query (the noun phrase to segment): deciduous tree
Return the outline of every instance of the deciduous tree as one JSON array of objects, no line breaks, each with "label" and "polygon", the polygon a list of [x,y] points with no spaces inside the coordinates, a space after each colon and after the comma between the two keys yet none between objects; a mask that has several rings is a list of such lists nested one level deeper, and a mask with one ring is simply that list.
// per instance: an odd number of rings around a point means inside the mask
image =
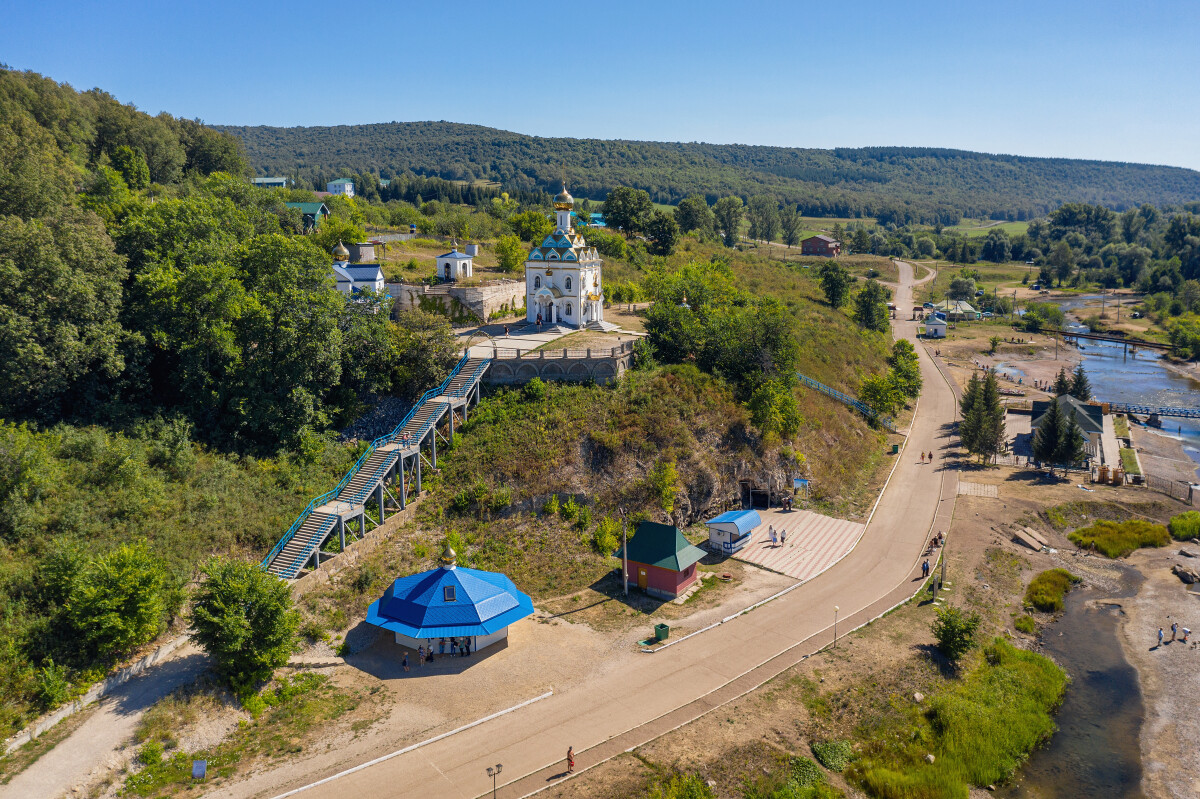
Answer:
[{"label": "deciduous tree", "polygon": [[499,237],[495,246],[495,250],[498,260],[499,267],[502,271],[511,273],[516,271],[524,261],[527,251],[518,235],[506,234]]},{"label": "deciduous tree", "polygon": [[653,207],[649,194],[644,190],[627,187],[618,187],[609,193],[603,205],[603,215],[607,226],[620,229],[629,234],[645,231],[650,220]]},{"label": "deciduous tree", "polygon": [[240,694],[250,693],[257,684],[270,678],[276,668],[286,663],[293,649],[299,618],[293,607],[288,585],[249,561],[214,559],[203,568],[204,578],[193,596],[191,627],[194,640],[213,658],[216,670]]},{"label": "deciduous tree", "polygon": [[856,319],[863,328],[878,332],[886,332],[888,328],[888,312],[887,303],[891,293],[874,279],[869,279],[855,297],[855,311]]},{"label": "deciduous tree", "polygon": [[646,232],[650,242],[649,250],[653,255],[667,256],[672,254],[680,236],[679,226],[672,215],[655,209],[651,215],[646,227]]},{"label": "deciduous tree", "polygon": [[690,195],[681,201],[673,213],[682,233],[687,233],[693,231],[707,232],[712,230],[714,223],[713,214],[704,197],[700,195]]},{"label": "deciduous tree", "polygon": [[731,247],[735,246],[740,235],[740,228],[744,211],[743,201],[738,197],[732,196],[719,199],[712,208],[718,229],[722,234],[725,246]]},{"label": "deciduous tree", "polygon": [[854,276],[847,270],[839,264],[831,260],[820,265],[817,270],[822,290],[830,306],[834,308],[840,308],[847,300],[849,292],[855,281]]}]

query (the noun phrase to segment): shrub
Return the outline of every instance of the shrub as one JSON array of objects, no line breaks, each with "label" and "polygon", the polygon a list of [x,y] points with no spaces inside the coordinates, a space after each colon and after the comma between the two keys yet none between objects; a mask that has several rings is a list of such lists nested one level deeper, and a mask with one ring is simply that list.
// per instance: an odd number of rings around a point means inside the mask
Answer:
[{"label": "shrub", "polygon": [[559,513],[562,518],[568,521],[573,521],[577,518],[580,508],[572,495],[567,501],[560,506]]},{"label": "shrub", "polygon": [[214,559],[204,567],[204,580],[195,593],[191,625],[194,640],[214,659],[216,669],[240,695],[247,695],[256,683],[270,678],[275,668],[286,663],[292,651],[299,619],[292,605],[290,591],[287,584],[259,568],[257,564],[241,561]]},{"label": "shrub", "polygon": [[1175,540],[1187,541],[1200,536],[1200,511],[1193,510],[1182,513],[1172,518],[1168,524],[1168,531]]},{"label": "shrub", "polygon": [[122,545],[112,552],[88,563],[73,581],[66,611],[72,625],[82,638],[104,658],[128,651],[153,639],[162,627],[165,610],[165,574],[160,561],[151,555],[143,541],[132,545]]},{"label": "shrub", "polygon": [[591,543],[594,550],[603,556],[609,556],[620,546],[620,523],[606,515],[600,522],[592,535]]},{"label": "shrub", "polygon": [[1031,582],[1025,592],[1024,603],[1026,607],[1031,607],[1044,612],[1056,612],[1062,610],[1064,597],[1074,583],[1079,582],[1079,578],[1064,569],[1056,568],[1039,573]]},{"label": "shrub", "polygon": [[953,664],[957,664],[968,651],[976,645],[976,634],[981,622],[980,616],[976,613],[967,614],[957,607],[946,606],[938,609],[936,618],[931,626],[939,649]]},{"label": "shrub", "polygon": [[1167,545],[1171,539],[1166,527],[1143,520],[1134,519],[1121,522],[1102,520],[1088,527],[1078,529],[1068,535],[1069,540],[1081,548],[1085,549],[1093,546],[1109,558],[1123,557],[1141,547],[1159,547]]},{"label": "shrub", "polygon": [[495,490],[490,496],[488,504],[489,508],[492,512],[498,512],[510,506],[512,502],[512,490],[506,486]]},{"label": "shrub", "polygon": [[560,504],[556,494],[551,494],[548,500],[543,505],[542,510],[545,515],[553,516],[558,514],[560,508]]},{"label": "shrub", "polygon": [[831,771],[842,772],[848,765],[853,754],[853,749],[850,743],[844,740],[830,740],[830,741],[812,744],[812,751],[818,762]]},{"label": "shrub", "polygon": [[674,460],[658,459],[647,474],[646,482],[649,492],[662,510],[668,513],[673,511],[679,484],[679,477]]},{"label": "shrub", "polygon": [[667,782],[656,785],[649,794],[649,799],[715,799],[716,795],[699,776],[692,774],[673,774]]},{"label": "shrub", "polygon": [[790,782],[797,787],[806,787],[824,782],[826,777],[814,761],[804,756],[796,756],[791,759],[790,766]]},{"label": "shrub", "polygon": [[1028,634],[1034,634],[1037,628],[1035,619],[1027,613],[1014,620],[1014,627],[1019,631]]},{"label": "shrub", "polygon": [[579,508],[576,520],[576,526],[581,530],[585,530],[591,526],[592,516],[591,508],[587,506],[583,506]]},{"label": "shrub", "polygon": [[535,377],[527,383],[526,383],[522,390],[525,397],[530,400],[541,400],[545,398],[547,389],[545,384],[539,377]]},{"label": "shrub", "polygon": [[37,695],[39,704],[43,710],[49,710],[66,702],[70,695],[70,684],[65,666],[55,664],[52,659],[47,658],[45,664],[37,671]]}]

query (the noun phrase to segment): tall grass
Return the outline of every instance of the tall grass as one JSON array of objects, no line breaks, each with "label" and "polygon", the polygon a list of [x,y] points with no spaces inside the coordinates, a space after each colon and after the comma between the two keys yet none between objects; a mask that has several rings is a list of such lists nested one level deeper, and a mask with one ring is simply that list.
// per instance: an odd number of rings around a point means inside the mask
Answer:
[{"label": "tall grass", "polygon": [[1077,583],[1081,579],[1064,569],[1058,568],[1042,572],[1034,577],[1025,592],[1024,603],[1027,607],[1032,607],[1044,612],[1056,612],[1062,610],[1065,596],[1073,584]]},{"label": "tall grass", "polygon": [[1200,537],[1200,511],[1193,510],[1176,515],[1168,522],[1168,530],[1172,538],[1183,541],[1188,541],[1194,538]]},{"label": "tall grass", "polygon": [[[1056,730],[1051,714],[1060,702],[1067,683],[1067,675],[1046,657],[1016,648],[998,637],[985,650],[985,659],[968,677],[934,696],[924,714],[916,707],[909,708],[904,721],[876,730],[862,748],[862,756],[849,767],[846,775],[872,796],[881,799],[966,799],[970,785],[983,786],[1004,781],[1020,766],[1031,750]],[[925,760],[926,753],[936,756],[932,765]]]},{"label": "tall grass", "polygon": [[1101,520],[1088,527],[1078,529],[1068,535],[1069,540],[1084,549],[1093,547],[1110,558],[1124,557],[1140,547],[1160,547],[1169,544],[1171,539],[1166,527],[1162,525],[1139,519],[1131,519],[1121,522]]}]

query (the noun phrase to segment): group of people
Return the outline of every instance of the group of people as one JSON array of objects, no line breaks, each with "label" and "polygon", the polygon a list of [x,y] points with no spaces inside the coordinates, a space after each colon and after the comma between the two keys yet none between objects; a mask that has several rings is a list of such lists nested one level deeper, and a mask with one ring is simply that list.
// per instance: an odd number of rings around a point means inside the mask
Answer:
[{"label": "group of people", "polygon": [[925,452],[920,452],[921,463],[926,463],[928,458],[928,463],[932,464],[933,462],[934,455],[932,451],[930,451],[927,456]]},{"label": "group of people", "polygon": [[777,547],[781,545],[786,545],[786,539],[787,533],[786,529],[782,528],[778,531],[771,525],[768,526],[768,536],[771,542],[772,547]]},{"label": "group of people", "polygon": [[[452,637],[439,639],[438,648],[438,657],[452,656],[467,657],[471,655],[471,639],[467,638],[460,639]],[[434,659],[434,648],[432,639],[429,639],[428,647],[422,645],[417,648],[417,665],[419,666],[425,663],[432,663]],[[402,665],[405,672],[410,671],[409,654],[406,649],[403,656]]]},{"label": "group of people", "polygon": [[[1173,622],[1170,626],[1171,635],[1168,643],[1176,641],[1180,629],[1182,629],[1182,642],[1186,644],[1191,633],[1190,629],[1185,627],[1180,628],[1177,622]],[[1164,643],[1164,629],[1159,627],[1157,633],[1157,645],[1161,647]]]}]

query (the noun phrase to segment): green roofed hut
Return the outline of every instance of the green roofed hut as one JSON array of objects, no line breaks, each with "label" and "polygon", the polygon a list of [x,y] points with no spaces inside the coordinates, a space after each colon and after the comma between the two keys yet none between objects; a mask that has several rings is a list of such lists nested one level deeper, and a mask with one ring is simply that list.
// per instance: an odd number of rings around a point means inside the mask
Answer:
[{"label": "green roofed hut", "polygon": [[[628,542],[627,552],[628,564],[628,582],[630,586],[635,585],[650,595],[666,599],[674,599],[689,588],[698,578],[697,563],[707,555],[704,550],[691,544],[677,527],[643,520],[638,526],[635,535]],[[617,557],[623,557],[626,551],[622,549],[615,553]]]}]

